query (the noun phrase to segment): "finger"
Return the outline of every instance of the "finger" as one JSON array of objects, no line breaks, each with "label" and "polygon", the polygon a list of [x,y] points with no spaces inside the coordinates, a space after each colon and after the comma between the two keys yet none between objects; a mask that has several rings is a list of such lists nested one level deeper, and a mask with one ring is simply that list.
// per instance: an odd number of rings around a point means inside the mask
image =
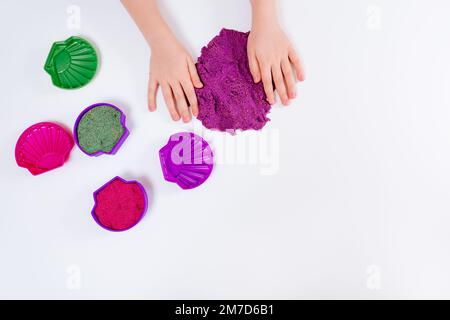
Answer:
[{"label": "finger", "polygon": [[274,104],[275,103],[275,99],[272,82],[272,77],[270,69],[270,67],[263,65],[259,63],[260,66],[262,66],[261,71],[261,76],[264,88],[264,90],[266,94],[267,100],[270,104]]},{"label": "finger", "polygon": [[296,90],[293,72],[291,65],[288,59],[284,59],[281,64],[282,71],[284,78],[285,83],[287,88],[288,96],[290,99],[294,99],[296,96]]},{"label": "finger", "polygon": [[188,68],[189,72],[193,85],[197,88],[202,88],[203,86],[194,63],[193,63],[191,59],[188,59]]},{"label": "finger", "polygon": [[189,122],[191,119],[191,114],[190,114],[186,100],[185,94],[182,88],[181,84],[177,83],[172,85],[172,88],[176,102],[176,105],[178,112],[185,123]]},{"label": "finger", "polygon": [[175,106],[175,102],[173,97],[173,93],[171,88],[168,83],[166,83],[161,85],[163,94],[167,107],[172,119],[177,122],[180,118]]},{"label": "finger", "polygon": [[276,89],[281,100],[284,106],[289,104],[289,100],[284,82],[282,73],[281,69],[281,65],[276,65],[272,67],[272,73]]},{"label": "finger", "polygon": [[156,109],[156,96],[158,85],[157,81],[151,77],[150,77],[148,85],[148,107],[150,111],[155,111]]},{"label": "finger", "polygon": [[253,53],[249,53],[248,60],[249,58],[249,65],[250,71],[252,75],[254,83],[257,83],[261,81],[261,75],[259,67],[258,62],[255,55]]},{"label": "finger", "polygon": [[198,103],[194,88],[192,84],[188,79],[187,81],[183,82],[182,85],[183,91],[184,91],[187,98],[193,115],[196,117],[198,116]]},{"label": "finger", "polygon": [[300,81],[304,81],[304,74],[300,59],[297,54],[293,48],[291,48],[289,52],[289,59],[292,64],[293,64],[297,78]]}]

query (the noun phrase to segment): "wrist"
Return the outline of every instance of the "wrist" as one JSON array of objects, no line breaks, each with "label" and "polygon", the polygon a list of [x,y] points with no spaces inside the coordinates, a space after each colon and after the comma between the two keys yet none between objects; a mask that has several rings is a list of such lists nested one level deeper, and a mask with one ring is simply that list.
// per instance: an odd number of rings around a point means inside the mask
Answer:
[{"label": "wrist", "polygon": [[166,28],[159,28],[155,29],[158,31],[149,32],[145,37],[150,48],[153,49],[159,47],[165,43],[169,43],[177,40],[169,28],[168,27]]},{"label": "wrist", "polygon": [[260,26],[264,26],[268,24],[278,24],[277,13],[276,0],[251,0],[252,12],[252,28],[257,28]]}]

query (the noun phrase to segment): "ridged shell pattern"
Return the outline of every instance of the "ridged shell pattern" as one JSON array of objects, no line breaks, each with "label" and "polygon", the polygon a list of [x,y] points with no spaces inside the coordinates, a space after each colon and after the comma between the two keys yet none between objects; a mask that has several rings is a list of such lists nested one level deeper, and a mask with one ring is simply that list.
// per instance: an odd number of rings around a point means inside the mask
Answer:
[{"label": "ridged shell pattern", "polygon": [[71,37],[65,41],[54,43],[48,56],[44,69],[50,74],[53,84],[58,87],[66,89],[73,89],[81,87],[89,83],[96,73],[98,63],[97,54],[93,46],[86,40],[79,37]]},{"label": "ridged shell pattern", "polygon": [[72,136],[63,128],[55,123],[47,122],[42,122],[34,125],[25,130],[19,138],[16,145],[15,154],[17,164],[21,167],[27,168],[33,175],[40,174],[62,166],[66,162],[73,147],[74,143]]},{"label": "ridged shell pattern", "polygon": [[203,138],[193,133],[186,132],[182,132],[172,135],[169,139],[168,143],[160,150],[160,160],[164,176],[167,181],[177,183],[183,189],[191,189],[197,187],[207,180],[211,173],[213,166],[213,154],[209,145]]}]

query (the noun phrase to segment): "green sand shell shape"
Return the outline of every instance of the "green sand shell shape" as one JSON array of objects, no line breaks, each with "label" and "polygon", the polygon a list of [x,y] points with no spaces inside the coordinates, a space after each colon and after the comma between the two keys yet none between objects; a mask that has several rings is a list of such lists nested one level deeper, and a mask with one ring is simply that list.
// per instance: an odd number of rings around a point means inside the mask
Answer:
[{"label": "green sand shell shape", "polygon": [[50,74],[53,84],[58,87],[66,89],[72,89],[79,88],[89,83],[96,73],[98,62],[97,54],[94,48],[89,42],[82,38],[73,36],[64,41],[56,42],[53,44],[44,67],[45,71]]},{"label": "green sand shell shape", "polygon": [[76,131],[79,147],[87,153],[92,155],[98,152],[110,153],[123,135],[125,130],[121,122],[121,112],[107,105],[99,105],[90,110],[83,115],[78,124]]}]

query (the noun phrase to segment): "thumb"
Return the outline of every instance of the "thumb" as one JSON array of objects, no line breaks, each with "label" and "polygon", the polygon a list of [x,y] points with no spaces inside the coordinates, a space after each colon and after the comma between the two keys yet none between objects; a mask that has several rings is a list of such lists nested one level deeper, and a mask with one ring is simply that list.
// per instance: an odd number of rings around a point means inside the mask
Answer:
[{"label": "thumb", "polygon": [[198,75],[197,70],[193,62],[189,58],[188,63],[188,67],[192,83],[193,83],[194,87],[198,88],[202,88],[203,86],[199,76]]},{"label": "thumb", "polygon": [[249,54],[248,61],[249,59],[249,68],[253,78],[254,83],[257,83],[261,81],[261,75],[258,63],[255,55],[253,54]]}]

